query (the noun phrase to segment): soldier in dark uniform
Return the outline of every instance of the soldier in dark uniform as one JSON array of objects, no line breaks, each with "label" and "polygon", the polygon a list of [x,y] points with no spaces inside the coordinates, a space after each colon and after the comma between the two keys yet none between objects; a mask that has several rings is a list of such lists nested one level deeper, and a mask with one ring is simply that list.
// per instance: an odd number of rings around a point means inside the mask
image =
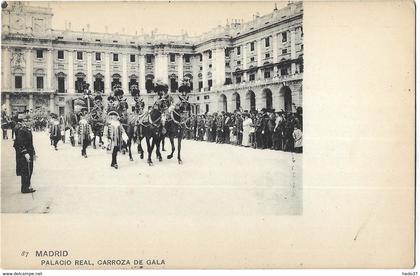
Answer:
[{"label": "soldier in dark uniform", "polygon": [[255,129],[256,141],[256,148],[263,148],[263,133],[264,121],[263,123],[264,117],[263,119],[262,113],[257,113],[256,118]]},{"label": "soldier in dark uniform", "polygon": [[242,145],[243,129],[243,119],[240,113],[238,112],[237,111],[235,120],[237,139],[236,144],[238,145]]},{"label": "soldier in dark uniform", "polygon": [[16,138],[14,142],[14,146],[16,153],[16,172],[17,176],[21,176],[21,193],[32,193],[36,191],[31,187],[31,178],[33,171],[33,163],[36,157],[33,142],[32,132],[30,126],[29,118],[25,116],[16,134]]},{"label": "soldier in dark uniform", "polygon": [[58,143],[61,139],[61,129],[59,120],[57,118],[59,117],[55,114],[53,113],[51,114],[50,131],[50,138],[53,144],[55,150],[58,150],[57,145]]},{"label": "soldier in dark uniform", "polygon": [[217,117],[217,123],[216,121],[217,129],[217,134],[216,143],[223,143],[224,141],[224,137],[223,133],[224,129],[224,112]]},{"label": "soldier in dark uniform", "polygon": [[211,142],[215,142],[217,137],[217,122],[218,114],[216,113],[214,113],[212,117],[211,128],[211,134],[212,138]]},{"label": "soldier in dark uniform", "polygon": [[197,140],[202,141],[204,140],[205,126],[205,121],[202,115],[199,115],[197,121],[197,133],[198,135]]}]

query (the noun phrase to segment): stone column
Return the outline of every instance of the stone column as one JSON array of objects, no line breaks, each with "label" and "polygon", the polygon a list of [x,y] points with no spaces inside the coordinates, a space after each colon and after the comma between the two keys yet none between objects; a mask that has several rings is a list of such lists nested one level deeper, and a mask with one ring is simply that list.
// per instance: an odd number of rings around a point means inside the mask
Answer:
[{"label": "stone column", "polygon": [[25,69],[25,87],[27,90],[31,90],[33,87],[32,82],[33,84],[33,65],[32,48],[30,48],[25,51],[25,62],[26,60]]},{"label": "stone column", "polygon": [[263,93],[262,90],[260,91],[254,91],[255,93],[255,101],[256,109],[260,111],[263,108],[265,108],[266,104],[262,96]]},{"label": "stone column", "polygon": [[183,63],[184,65],[183,60],[183,54],[180,54],[178,60],[178,85],[181,85],[183,78]]},{"label": "stone column", "polygon": [[278,34],[274,34],[273,37],[273,42],[272,40],[273,48],[273,63],[277,63],[278,61]]},{"label": "stone column", "polygon": [[199,69],[198,61],[199,63],[199,58],[195,56],[191,56],[190,59],[190,63],[192,64],[193,84],[193,90],[198,91],[199,83],[199,79],[198,75]]},{"label": "stone column", "polygon": [[74,62],[73,57],[74,51],[69,51],[67,52],[68,60],[68,68],[67,87],[67,92],[70,93],[75,93],[75,89],[74,70]]},{"label": "stone column", "polygon": [[[260,67],[261,67],[263,63],[262,60],[262,44],[261,46],[262,41],[261,39],[257,39],[257,66]],[[262,77],[262,73],[261,69],[258,69],[256,76],[256,80],[260,80]]]},{"label": "stone column", "polygon": [[54,98],[54,94],[50,94],[49,106],[50,112],[56,113],[55,112],[55,107]]},{"label": "stone column", "polygon": [[207,61],[208,55],[206,53],[202,53],[202,66],[203,70],[202,71],[202,75],[203,89],[207,88],[208,86],[208,81],[207,77],[208,71],[208,59]]},{"label": "stone column", "polygon": [[123,53],[122,56],[122,88],[124,92],[125,93],[127,94],[129,90],[128,85],[128,73],[127,60],[127,56],[129,56],[125,53]]},{"label": "stone column", "polygon": [[146,69],[145,64],[145,60],[146,56],[144,55],[139,55],[139,87],[140,93],[144,92],[146,95],[146,90],[145,81],[146,83],[145,77],[145,73]]},{"label": "stone column", "polygon": [[111,87],[110,70],[110,54],[111,53],[107,52],[105,54],[105,77],[104,75],[105,81],[104,79],[105,85],[104,83],[105,90],[105,94],[110,94],[112,89]]},{"label": "stone column", "polygon": [[89,85],[89,89],[93,92],[94,87],[93,84],[93,78],[92,61],[92,51],[91,53],[90,51],[86,53],[87,58],[86,63],[87,61],[87,82]]},{"label": "stone column", "polygon": [[162,57],[162,81],[167,84],[168,84],[169,87],[169,80],[168,82],[169,77],[168,74],[169,56],[168,54],[164,54]]},{"label": "stone column", "polygon": [[52,84],[53,74],[53,51],[52,49],[48,49],[47,52],[47,57],[46,62],[47,62],[46,81],[46,90],[53,90]]},{"label": "stone column", "polygon": [[217,48],[214,55],[215,59],[214,64],[214,73],[213,78],[215,87],[221,87],[224,85],[225,77],[225,49],[223,48]]},{"label": "stone column", "polygon": [[29,94],[29,108],[27,109],[31,110],[32,109],[33,111],[33,106],[34,108],[33,103],[33,94]]},{"label": "stone column", "polygon": [[3,74],[2,79],[2,90],[9,90],[11,87],[11,77],[12,79],[11,72],[11,51],[9,47],[6,47],[2,49],[2,63],[1,61]]},{"label": "stone column", "polygon": [[[293,31],[290,31],[290,35],[291,51],[291,58],[292,60],[296,59],[296,34],[295,30],[291,30]],[[295,74],[296,68],[296,63],[294,62],[292,62],[291,67],[291,73],[292,75]]]}]

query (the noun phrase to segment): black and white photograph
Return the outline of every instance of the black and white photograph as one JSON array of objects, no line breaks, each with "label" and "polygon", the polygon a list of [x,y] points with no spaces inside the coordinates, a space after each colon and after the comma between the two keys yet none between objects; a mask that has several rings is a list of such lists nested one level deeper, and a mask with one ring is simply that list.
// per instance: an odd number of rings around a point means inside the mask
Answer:
[{"label": "black and white photograph", "polygon": [[[302,211],[303,93],[302,89],[304,64],[303,4],[299,2],[227,3],[217,6],[213,2],[204,4],[213,15],[208,21],[197,24],[194,16],[186,15],[200,12],[189,3],[180,3],[182,12],[174,13],[174,6],[166,3],[128,2],[106,3],[112,6],[112,14],[100,12],[105,3],[57,2],[12,2],[3,2],[2,11],[2,184],[2,212],[9,213],[140,215],[201,215],[205,216],[248,215],[301,215]],[[163,22],[158,16],[169,18]],[[216,14],[223,7],[224,13]]]},{"label": "black and white photograph", "polygon": [[1,177],[1,268],[17,276],[20,268],[41,276],[55,270],[66,270],[70,274],[80,270],[101,275],[103,269],[137,273],[141,270],[214,269],[291,270],[296,273],[313,269],[341,269],[401,269],[398,275],[415,276],[416,255],[415,216],[415,106],[415,2],[408,0],[350,1],[186,1],[182,0],[166,1],[5,1],[1,2]]}]

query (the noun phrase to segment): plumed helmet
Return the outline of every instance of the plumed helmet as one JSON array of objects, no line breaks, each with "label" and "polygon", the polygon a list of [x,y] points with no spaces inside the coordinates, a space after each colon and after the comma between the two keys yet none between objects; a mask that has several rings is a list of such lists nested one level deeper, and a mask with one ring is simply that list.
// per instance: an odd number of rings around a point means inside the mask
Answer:
[{"label": "plumed helmet", "polygon": [[167,92],[168,90],[168,85],[166,84],[161,81],[157,81],[154,88],[154,92],[158,93],[161,92]]},{"label": "plumed helmet", "polygon": [[181,85],[178,90],[180,93],[190,93],[191,91],[191,87],[188,85]]}]

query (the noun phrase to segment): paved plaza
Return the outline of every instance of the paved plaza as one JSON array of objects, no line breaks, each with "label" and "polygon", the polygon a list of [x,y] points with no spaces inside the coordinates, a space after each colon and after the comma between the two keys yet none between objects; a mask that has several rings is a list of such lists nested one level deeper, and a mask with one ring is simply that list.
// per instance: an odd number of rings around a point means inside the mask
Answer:
[{"label": "paved plaza", "polygon": [[[15,175],[15,154],[12,140],[3,140],[1,145],[2,155],[1,171],[2,213],[34,213],[110,215],[213,215],[219,216],[240,215],[299,215],[302,211],[301,193],[302,171],[302,156],[286,152],[246,148],[237,146],[187,140],[183,140],[182,154],[183,164],[179,165],[176,159],[166,160],[170,143],[166,138],[166,152],[163,152],[164,161],[159,163],[153,153],[154,166],[149,167],[145,160],[140,160],[136,147],[132,146],[134,161],[129,161],[128,155],[118,154],[119,170],[110,167],[111,153],[103,149],[87,148],[88,159],[81,158],[80,147],[73,147],[68,143],[64,144],[60,141],[57,152],[50,144],[47,132],[34,132],[34,143],[38,158],[35,163],[32,185],[38,192],[32,194],[20,194],[20,178]],[[146,149],[145,140],[142,148]]]}]

